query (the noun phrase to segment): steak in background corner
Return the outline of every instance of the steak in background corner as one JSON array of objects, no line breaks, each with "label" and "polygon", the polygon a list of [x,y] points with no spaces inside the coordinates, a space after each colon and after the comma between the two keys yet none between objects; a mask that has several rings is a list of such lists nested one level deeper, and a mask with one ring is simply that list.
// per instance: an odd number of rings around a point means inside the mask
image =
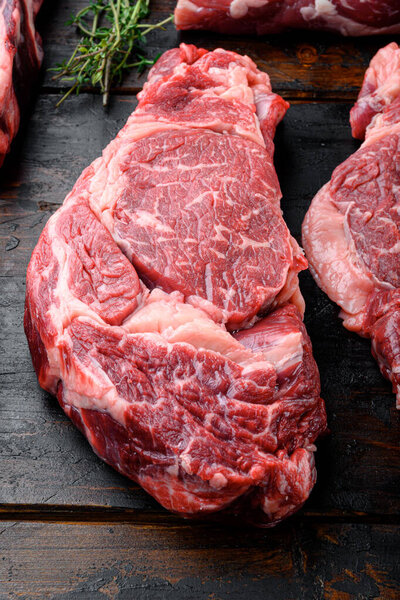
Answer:
[{"label": "steak in background corner", "polygon": [[371,339],[373,353],[384,376],[390,380],[400,409],[400,49],[394,42],[378,51],[367,70],[357,102],[351,111],[350,119],[354,138],[365,139],[359,150],[334,170],[330,181],[315,196],[303,223],[303,244],[316,282],[342,309],[340,315],[346,328]]},{"label": "steak in background corner", "polygon": [[30,95],[30,89],[34,82],[41,64],[42,56],[41,40],[35,29],[35,19],[43,0],[0,0],[0,167],[19,128],[21,111],[24,107]]},{"label": "steak in background corner", "polygon": [[278,33],[290,29],[310,29],[337,32],[349,36],[357,36],[400,33],[400,0],[178,0],[175,12],[175,23],[178,30],[193,29],[204,29],[223,33],[240,34],[256,34],[261,35]]},{"label": "steak in background corner", "polygon": [[212,52],[186,45],[166,52],[151,70],[135,111],[101,156],[84,171],[60,209],[49,220],[32,255],[27,275],[25,329],[40,386],[57,396],[62,408],[87,438],[96,454],[123,474],[136,481],[170,511],[193,517],[229,508],[260,524],[272,525],[297,510],[307,498],[315,482],[314,441],[327,428],[324,404],[320,397],[319,375],[301,316],[304,304],[298,285],[298,272],[308,266],[300,249],[289,232],[281,214],[279,185],[273,165],[273,134],[289,105],[271,91],[269,79],[249,58],[219,49]]}]

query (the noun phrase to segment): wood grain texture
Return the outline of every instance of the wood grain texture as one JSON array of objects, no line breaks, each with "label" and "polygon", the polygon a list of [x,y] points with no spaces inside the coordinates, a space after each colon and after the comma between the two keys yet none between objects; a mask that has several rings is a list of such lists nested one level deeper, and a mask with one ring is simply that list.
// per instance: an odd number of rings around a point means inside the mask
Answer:
[{"label": "wood grain texture", "polygon": [[3,557],[0,566],[0,599],[106,600],[203,600],[242,600],[247,597],[256,600],[297,600],[324,599],[331,600],[376,599],[396,600],[397,596],[396,580],[399,576],[398,528],[378,525],[332,524],[311,523],[294,527],[287,523],[278,529],[265,531],[242,528],[227,529],[199,524],[140,526],[121,524],[108,525],[23,523],[3,523],[0,538],[0,551]]},{"label": "wood grain texture", "polygon": [[[389,42],[386,36],[354,40],[327,33],[321,34],[313,32],[291,32],[279,35],[258,37],[252,36],[233,36],[204,32],[177,32],[171,22],[164,31],[156,31],[148,35],[144,53],[150,58],[156,57],[159,53],[176,46],[181,42],[191,43],[210,49],[220,47],[240,53],[246,53],[263,69],[268,71],[275,90],[288,98],[311,99],[353,99],[357,96],[365,70],[371,58],[380,47]],[[66,88],[66,84],[52,81],[52,73],[46,70],[69,57],[79,37],[74,33],[74,29],[66,25],[67,19],[87,4],[87,0],[68,0],[68,2],[52,3],[48,2],[44,7],[39,26],[43,34],[45,55],[43,78],[43,85],[47,92]],[[173,12],[176,0],[152,0],[150,22],[160,21]],[[146,78],[146,74],[139,76],[132,71],[116,89],[121,93],[137,93],[141,88]]]},{"label": "wood grain texture", "polygon": [[[22,325],[26,267],[41,230],[52,212],[59,206],[82,170],[116,134],[135,105],[134,97],[117,95],[105,115],[97,96],[85,95],[73,99],[61,109],[55,109],[54,96],[44,95],[39,98],[20,148],[15,150],[11,168],[3,172],[0,233],[2,252],[0,275],[2,283],[2,304],[0,308],[3,324],[0,333],[3,356],[0,395],[0,503],[115,507],[154,514],[160,508],[145,492],[101,462],[62,412],[55,399],[39,389],[31,363]],[[323,393],[327,406],[331,435],[320,442],[317,455],[319,478],[315,491],[305,508],[305,513],[333,515],[341,511],[369,515],[400,514],[399,446],[400,420],[389,385],[382,377],[370,353],[369,342],[345,331],[337,317],[338,310],[317,287],[309,275],[303,274],[302,287],[307,302],[306,323],[314,345],[315,356],[320,368]],[[313,195],[329,177],[334,167],[358,147],[350,137],[348,121],[349,104],[293,104],[278,131],[276,141],[276,164],[284,195],[282,204],[286,220],[295,236],[299,239],[301,222]]]}]

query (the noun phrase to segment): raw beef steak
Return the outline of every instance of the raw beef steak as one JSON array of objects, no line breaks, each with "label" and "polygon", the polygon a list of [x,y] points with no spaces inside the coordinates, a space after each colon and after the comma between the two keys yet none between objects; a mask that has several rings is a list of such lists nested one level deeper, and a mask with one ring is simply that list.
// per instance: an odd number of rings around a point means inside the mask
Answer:
[{"label": "raw beef steak", "polygon": [[[226,509],[247,511],[259,523],[275,523],[294,511],[306,500],[315,481],[313,443],[326,426],[324,406],[319,396],[319,377],[301,315],[303,301],[298,288],[298,271],[307,264],[281,217],[279,187],[272,162],[274,130],[288,105],[271,91],[269,80],[248,58],[222,50],[211,52],[184,45],[164,54],[150,72],[136,108],[124,128],[80,178],[62,206],[48,222],[35,249],[28,269],[25,328],[40,385],[57,396],[62,407],[84,434],[97,454],[119,471],[138,482],[166,508],[188,516]],[[256,322],[255,327],[229,333]]]},{"label": "raw beef steak", "polygon": [[339,32],[343,35],[354,36],[400,33],[400,0],[178,0],[175,12],[175,22],[177,29],[205,29],[225,33],[269,34],[281,32],[288,29],[313,29]]},{"label": "raw beef steak", "polygon": [[40,66],[42,58],[41,40],[35,30],[34,22],[43,0],[0,0],[0,167],[19,128],[21,109],[25,108],[30,95],[30,89],[33,84]]},{"label": "raw beef steak", "polygon": [[377,52],[369,65],[358,100],[351,112],[351,124],[354,137],[366,139],[360,148],[334,171],[330,182],[325,185],[315,197],[303,223],[303,242],[312,272],[318,284],[340,307],[345,327],[371,339],[373,352],[384,375],[391,380],[398,404],[400,400],[400,49],[394,42]]}]

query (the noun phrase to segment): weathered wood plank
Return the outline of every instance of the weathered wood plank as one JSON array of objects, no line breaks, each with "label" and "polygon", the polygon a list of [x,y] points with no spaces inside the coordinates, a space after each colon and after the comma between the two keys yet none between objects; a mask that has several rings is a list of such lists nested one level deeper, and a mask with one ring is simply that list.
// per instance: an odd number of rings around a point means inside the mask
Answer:
[{"label": "weathered wood plank", "polygon": [[[158,511],[158,505],[133,483],[120,476],[94,456],[86,442],[60,410],[55,400],[38,388],[22,327],[26,267],[31,253],[47,219],[62,201],[83,168],[96,157],[123,124],[134,106],[133,97],[115,97],[108,113],[104,114],[98,99],[90,94],[73,99],[61,110],[54,109],[54,96],[43,96],[39,98],[22,144],[15,151],[2,173],[0,227],[1,244],[0,271],[2,290],[0,312],[1,375],[0,398],[0,503],[44,503],[48,505],[90,505],[119,507],[147,512]],[[321,373],[323,392],[327,405],[331,435],[320,442],[318,455],[319,479],[316,489],[306,507],[308,513],[335,514],[339,511],[373,514],[400,514],[399,437],[400,421],[388,383],[383,380],[370,353],[369,343],[344,330],[337,317],[338,310],[316,286],[309,275],[302,276],[302,285],[307,304],[306,320]],[[329,177],[333,168],[355,149],[356,143],[351,140],[348,122],[349,104],[296,104],[290,109],[277,135],[276,163],[284,195],[283,210],[292,232],[299,238],[301,221],[313,195]]]},{"label": "weathered wood plank", "polygon": [[[354,99],[358,93],[364,73],[370,59],[378,48],[388,43],[387,37],[380,37],[357,39],[347,39],[338,35],[320,34],[313,32],[296,32],[259,38],[252,36],[226,36],[204,32],[177,32],[171,22],[164,31],[157,31],[149,34],[145,51],[146,56],[154,58],[161,52],[176,46],[181,42],[192,43],[210,49],[221,47],[241,53],[245,53],[255,60],[260,67],[270,74],[274,90],[289,98]],[[46,3],[40,21],[39,28],[43,35],[45,54],[43,83],[47,91],[56,91],[60,86],[65,89],[66,85],[52,80],[52,73],[46,70],[70,56],[73,48],[79,38],[66,23],[70,16],[87,4],[87,0],[70,0],[66,3]],[[155,22],[163,19],[173,12],[176,0],[155,0],[151,4],[152,10],[149,22]],[[117,91],[123,90],[129,93],[136,93],[142,86],[147,74],[139,76],[132,71],[125,79]]]},{"label": "weathered wood plank", "polygon": [[0,549],[3,559],[0,563],[0,598],[71,600],[121,599],[150,600],[199,600],[203,599],[306,600],[314,599],[348,600],[356,598],[393,600],[399,597],[399,528],[377,525],[333,524],[310,523],[294,527],[288,523],[275,530],[256,530],[244,528],[226,528],[201,524],[177,526],[173,524],[140,526],[124,524],[95,525],[73,524],[15,523],[3,523],[0,532]]}]

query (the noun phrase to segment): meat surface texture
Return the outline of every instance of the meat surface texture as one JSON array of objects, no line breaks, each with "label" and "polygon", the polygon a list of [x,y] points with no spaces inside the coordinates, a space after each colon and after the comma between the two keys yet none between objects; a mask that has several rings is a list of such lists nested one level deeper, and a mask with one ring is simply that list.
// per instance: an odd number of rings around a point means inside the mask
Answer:
[{"label": "meat surface texture", "polygon": [[400,0],[178,0],[175,12],[175,22],[177,29],[206,29],[223,33],[250,34],[274,34],[289,29],[310,29],[332,31],[349,36],[356,36],[400,33]]},{"label": "meat surface texture", "polygon": [[48,222],[33,253],[27,275],[25,327],[34,364],[41,386],[58,397],[60,404],[102,459],[141,485],[168,509],[190,517],[225,509],[245,513],[257,524],[273,524],[300,508],[315,483],[314,441],[326,427],[325,406],[319,396],[319,376],[302,318],[303,300],[298,287],[298,272],[308,265],[286,226],[280,211],[280,189],[273,166],[273,134],[287,107],[287,103],[272,92],[268,76],[258,70],[249,58],[219,49],[211,52],[184,45],[165,53],[150,72],[136,109],[116,138],[83,173],[61,207]]},{"label": "meat surface texture", "polygon": [[30,89],[34,82],[42,60],[41,40],[35,30],[35,19],[43,0],[0,0],[0,167],[19,128],[21,111],[25,106],[30,95]]},{"label": "meat surface texture", "polygon": [[399,408],[400,398],[400,50],[396,43],[391,43],[376,54],[368,68],[358,100],[351,112],[351,124],[354,137],[366,139],[359,149],[334,171],[331,179],[314,198],[303,224],[303,243],[311,270],[318,284],[340,307],[345,327],[371,339],[373,352],[384,376],[391,380]]}]

